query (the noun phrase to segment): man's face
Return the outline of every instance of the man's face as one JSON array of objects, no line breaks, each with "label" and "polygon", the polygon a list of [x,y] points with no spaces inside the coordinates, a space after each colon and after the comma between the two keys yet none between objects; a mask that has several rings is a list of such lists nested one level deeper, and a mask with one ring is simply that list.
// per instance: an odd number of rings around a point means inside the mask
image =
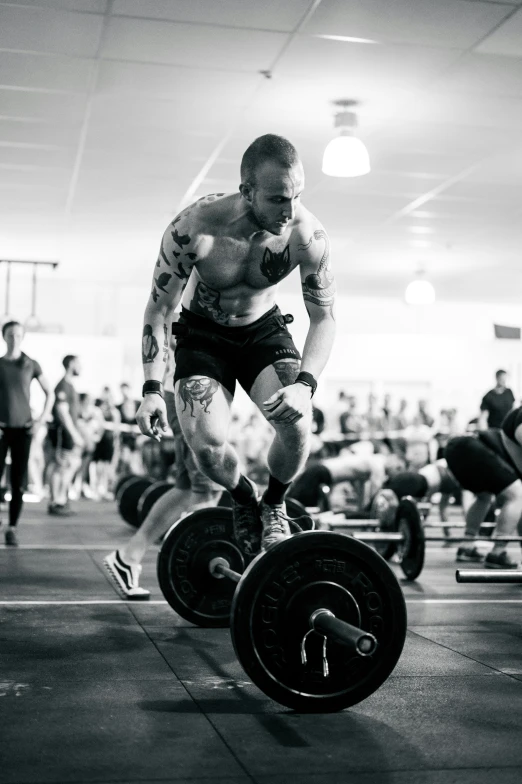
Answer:
[{"label": "man's face", "polygon": [[304,171],[300,163],[288,169],[274,163],[266,162],[258,167],[255,178],[255,183],[243,194],[249,203],[256,222],[263,229],[274,235],[283,235],[290,222],[294,219],[304,186]]},{"label": "man's face", "polygon": [[72,375],[76,377],[80,375],[81,371],[81,367],[80,362],[78,358],[75,358],[71,363],[70,368],[72,372]]},{"label": "man's face", "polygon": [[6,343],[7,347],[10,352],[13,352],[13,350],[19,350],[21,346],[24,336],[24,328],[20,325],[16,325],[9,327],[5,330],[4,339]]},{"label": "man's face", "polygon": [[506,373],[502,373],[497,376],[497,382],[498,386],[505,387],[507,384],[507,375]]}]

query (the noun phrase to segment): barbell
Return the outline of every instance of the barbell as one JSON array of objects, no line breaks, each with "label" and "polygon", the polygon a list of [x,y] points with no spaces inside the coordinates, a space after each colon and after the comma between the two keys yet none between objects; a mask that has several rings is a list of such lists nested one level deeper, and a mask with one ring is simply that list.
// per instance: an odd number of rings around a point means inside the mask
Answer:
[{"label": "barbell", "polygon": [[456,581],[459,583],[501,583],[522,584],[522,570],[513,570],[456,570]]},{"label": "barbell", "polygon": [[303,531],[274,545],[249,562],[234,542],[231,510],[217,507],[199,510],[177,522],[166,535],[158,557],[158,581],[165,597],[174,610],[185,619],[202,626],[230,626],[233,645],[239,661],[248,676],[268,696],[293,710],[327,712],[341,710],[357,703],[369,696],[389,677],[401,655],[405,639],[407,623],[405,602],[399,583],[388,565],[373,549],[351,537],[331,532]]}]

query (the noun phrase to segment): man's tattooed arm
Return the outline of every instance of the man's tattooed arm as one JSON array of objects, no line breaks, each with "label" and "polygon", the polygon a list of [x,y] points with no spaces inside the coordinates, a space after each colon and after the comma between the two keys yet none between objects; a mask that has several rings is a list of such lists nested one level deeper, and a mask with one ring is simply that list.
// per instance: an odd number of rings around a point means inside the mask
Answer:
[{"label": "man's tattooed arm", "polygon": [[[311,303],[322,308],[328,308],[333,318],[333,308],[336,289],[334,278],[329,265],[329,240],[327,234],[322,230],[316,230],[307,244],[298,246],[298,251],[309,251],[314,242],[324,242],[324,250],[315,272],[302,276],[302,288],[303,296],[307,309],[310,315],[310,310],[307,303]],[[302,270],[308,265],[301,265]]]},{"label": "man's tattooed arm", "polygon": [[316,379],[325,366],[331,351],[335,335],[334,307],[335,293],[335,281],[329,262],[329,239],[323,228],[318,228],[313,233],[308,242],[297,246],[298,253],[303,297],[310,320],[310,324],[303,352],[301,366],[301,371],[312,373]]},{"label": "man's tattooed arm", "polygon": [[[146,380],[162,380],[168,355],[170,326],[169,319],[179,302],[192,270],[199,258],[198,247],[199,239],[198,224],[194,217],[193,210],[189,208],[168,226],[163,236],[153,276],[151,293],[145,311],[142,347],[142,358]],[[163,341],[163,351],[160,350]]]}]

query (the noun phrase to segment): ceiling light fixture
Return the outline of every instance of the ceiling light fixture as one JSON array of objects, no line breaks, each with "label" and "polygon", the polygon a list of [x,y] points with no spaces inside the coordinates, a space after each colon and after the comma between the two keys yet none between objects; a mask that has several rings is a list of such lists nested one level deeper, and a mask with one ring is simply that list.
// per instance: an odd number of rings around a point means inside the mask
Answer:
[{"label": "ceiling light fixture", "polygon": [[415,278],[407,285],[404,296],[406,303],[410,305],[423,306],[435,304],[436,294],[434,286],[430,281],[425,279],[425,271],[422,269],[418,269]]},{"label": "ceiling light fixture", "polygon": [[329,142],[323,154],[322,170],[325,175],[336,177],[355,177],[370,173],[370,166],[369,155],[366,147],[362,141],[354,135],[357,127],[357,114],[349,109],[357,105],[357,101],[347,100],[335,101],[336,106],[340,108],[335,117],[335,127],[341,129],[340,135]]},{"label": "ceiling light fixture", "polygon": [[376,44],[380,42],[370,39],[338,35],[317,34],[313,37],[329,40],[352,43],[369,44]]}]

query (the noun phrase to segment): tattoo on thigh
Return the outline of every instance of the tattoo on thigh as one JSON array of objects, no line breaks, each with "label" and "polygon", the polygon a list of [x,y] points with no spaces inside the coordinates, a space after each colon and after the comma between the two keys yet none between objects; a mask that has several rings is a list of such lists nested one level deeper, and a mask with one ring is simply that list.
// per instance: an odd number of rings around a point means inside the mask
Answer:
[{"label": "tattoo on thigh", "polygon": [[190,405],[191,416],[194,417],[194,405],[199,402],[205,413],[209,413],[209,407],[219,386],[218,382],[211,378],[203,376],[194,376],[180,380],[179,395],[184,404],[183,412]]},{"label": "tattoo on thigh", "polygon": [[142,340],[142,358],[143,364],[152,363],[158,354],[159,348],[157,340],[153,333],[152,326],[148,324],[144,326]]},{"label": "tattoo on thigh", "polygon": [[279,380],[283,386],[288,386],[294,384],[300,369],[300,361],[291,359],[289,360],[278,360],[273,365]]}]

